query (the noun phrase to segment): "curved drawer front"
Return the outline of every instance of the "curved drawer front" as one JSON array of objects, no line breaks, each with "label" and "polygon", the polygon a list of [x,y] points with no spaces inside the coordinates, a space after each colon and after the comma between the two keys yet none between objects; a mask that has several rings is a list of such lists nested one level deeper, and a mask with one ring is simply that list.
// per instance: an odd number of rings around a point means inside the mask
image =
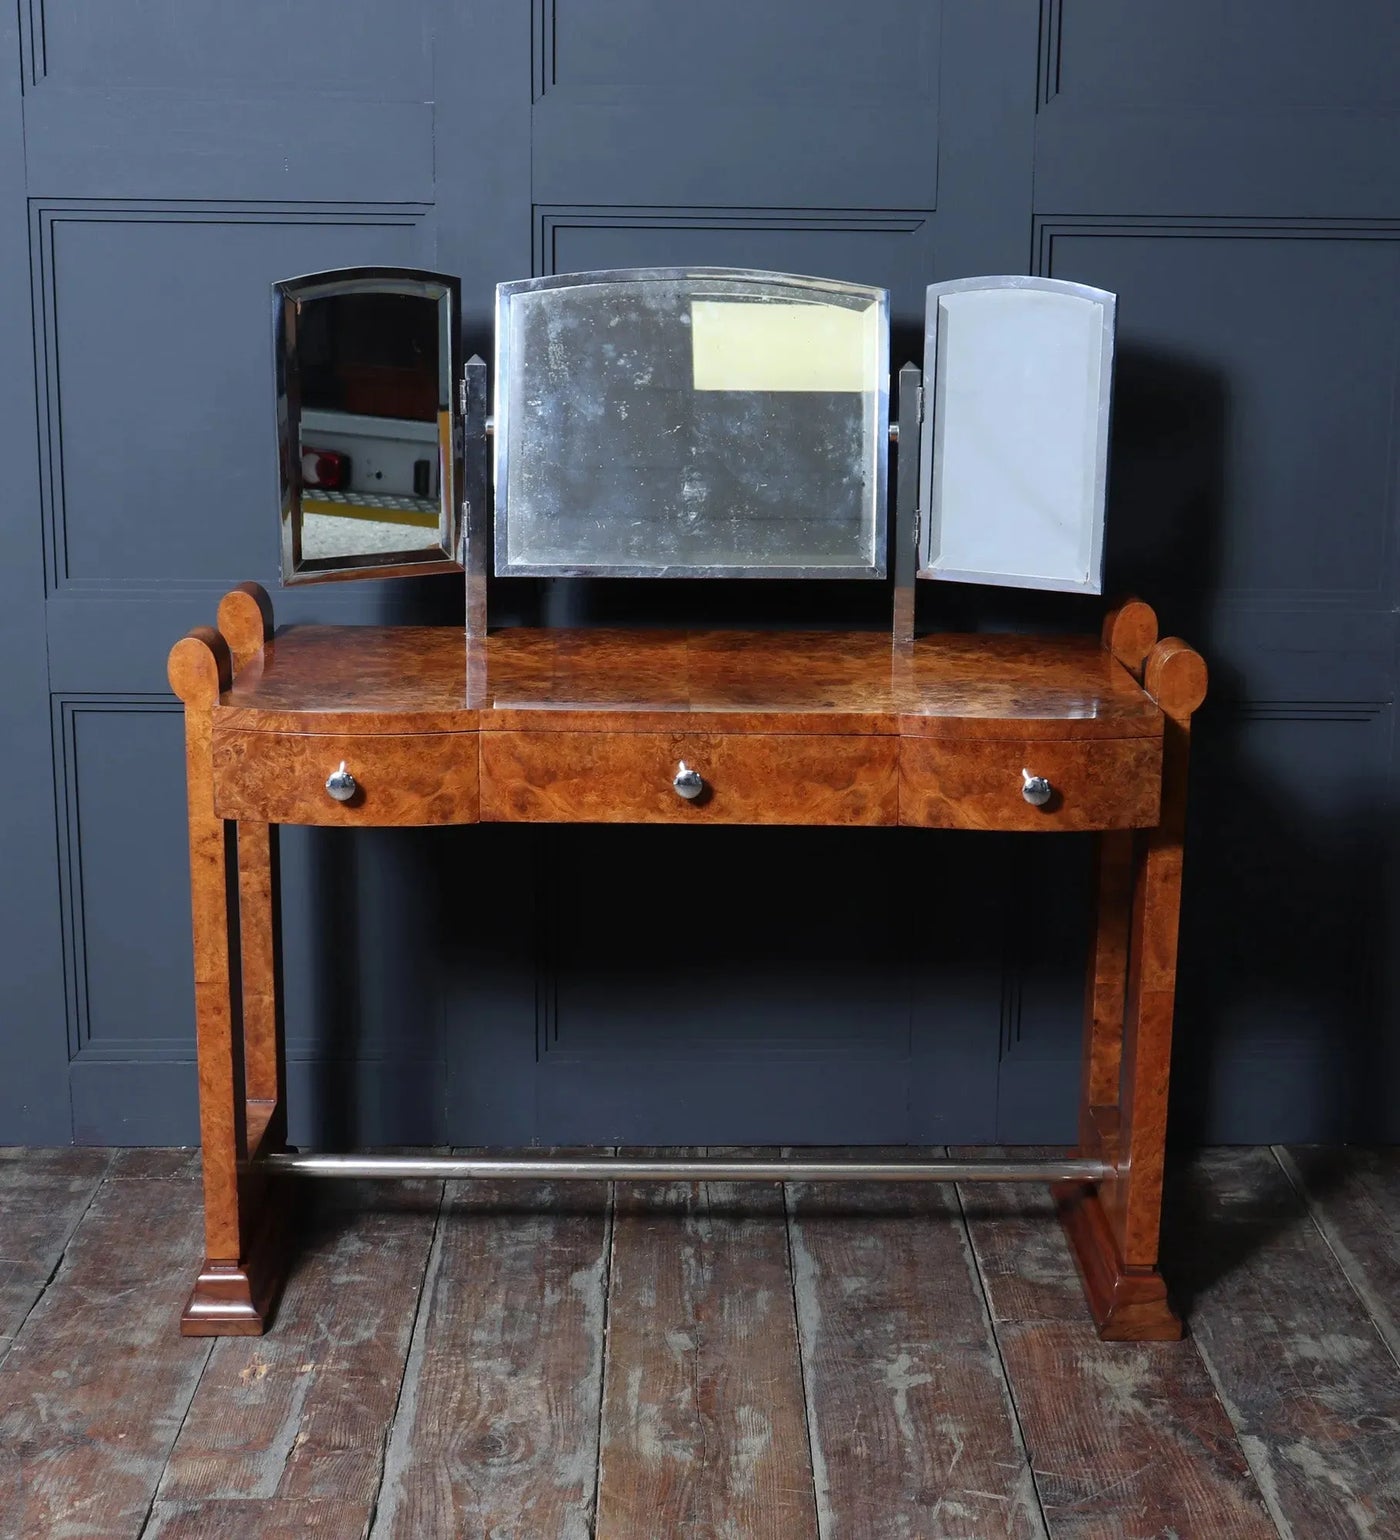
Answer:
[{"label": "curved drawer front", "polygon": [[[472,823],[478,819],[478,750],[476,733],[365,735],[310,735],[216,729],[213,743],[216,812],[223,818],[328,826],[429,825]],[[334,799],[325,784],[343,761],[355,785],[347,801]]]},{"label": "curved drawer front", "polygon": [[[1160,806],[1161,740],[1148,738],[1021,742],[962,739],[905,738],[901,745],[900,784],[900,823],[913,826],[1010,831],[1081,831],[1155,826]],[[1047,799],[1038,805],[1025,797],[1027,775],[1049,783]],[[1032,795],[1045,796],[1045,787],[1031,784]]]},{"label": "curved drawer front", "polygon": [[[481,736],[481,814],[484,821],[523,822],[725,823],[787,825],[894,825],[897,821],[898,739],[872,736],[667,733],[485,732]],[[702,779],[698,796],[683,797],[674,785],[682,763]]]}]

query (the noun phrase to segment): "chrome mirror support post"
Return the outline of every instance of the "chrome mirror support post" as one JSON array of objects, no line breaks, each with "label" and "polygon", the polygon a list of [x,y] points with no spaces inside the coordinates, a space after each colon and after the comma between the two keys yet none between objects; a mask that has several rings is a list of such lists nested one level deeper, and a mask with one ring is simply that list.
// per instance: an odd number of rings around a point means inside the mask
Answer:
[{"label": "chrome mirror support post", "polygon": [[463,435],[463,494],[459,558],[465,571],[466,606],[465,615],[467,641],[484,641],[488,627],[488,553],[491,539],[488,503],[489,432],[487,366],[482,357],[475,355],[465,364],[461,397],[461,428]]},{"label": "chrome mirror support post", "polygon": [[923,402],[922,373],[914,363],[907,363],[899,373],[897,455],[892,571],[894,576],[892,639],[895,647],[911,647],[915,634],[915,612],[918,541],[918,505],[922,408]]}]

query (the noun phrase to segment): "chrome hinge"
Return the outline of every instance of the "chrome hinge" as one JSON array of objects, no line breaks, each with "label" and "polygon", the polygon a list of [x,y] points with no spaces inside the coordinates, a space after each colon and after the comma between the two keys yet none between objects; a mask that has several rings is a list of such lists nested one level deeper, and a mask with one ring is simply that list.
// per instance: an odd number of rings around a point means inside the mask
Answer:
[{"label": "chrome hinge", "polygon": [[469,407],[468,386],[465,376],[459,378],[458,387],[458,399],[459,411],[462,417],[467,416]]}]

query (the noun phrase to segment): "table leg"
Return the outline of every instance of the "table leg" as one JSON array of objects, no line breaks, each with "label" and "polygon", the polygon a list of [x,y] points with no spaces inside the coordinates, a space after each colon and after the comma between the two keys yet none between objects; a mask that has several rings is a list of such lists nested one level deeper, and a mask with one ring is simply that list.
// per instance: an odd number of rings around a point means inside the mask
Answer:
[{"label": "table leg", "polygon": [[1056,1188],[1061,1215],[1101,1337],[1111,1340],[1174,1340],[1182,1335],[1182,1323],[1169,1304],[1158,1258],[1176,972],[1190,715],[1205,693],[1204,669],[1198,657],[1172,638],[1156,646],[1145,669],[1145,684],[1165,708],[1160,824],[1138,836],[1135,859],[1129,836],[1104,836],[1101,843],[1099,909],[1089,982],[1080,1119],[1080,1152],[1112,1163],[1116,1175],[1095,1186],[1065,1183]]},{"label": "table leg", "polygon": [[[1130,926],[1121,902],[1100,910],[1095,952],[1100,963],[1123,957],[1120,939],[1128,942],[1126,976],[1111,965],[1097,975],[1088,1000],[1080,1152],[1106,1159],[1118,1169],[1115,1176],[1096,1186],[1066,1182],[1056,1188],[1062,1218],[1100,1336],[1108,1340],[1177,1340],[1183,1325],[1168,1301],[1165,1285],[1157,1265],[1169,1076],[1181,851],[1153,830],[1134,866]],[[1104,849],[1100,898],[1118,900],[1121,852]],[[1115,1029],[1109,999],[1115,991],[1121,1004],[1121,1039]]]},{"label": "table leg", "polygon": [[1130,831],[1113,831],[1098,835],[1098,858],[1096,920],[1087,980],[1079,1133],[1081,1150],[1116,1154],[1116,1127],[1128,967],[1136,836]]},{"label": "table leg", "polygon": [[249,1133],[250,1154],[284,1146],[286,1111],[284,1095],[285,1052],[281,1002],[281,981],[278,826],[240,821],[237,836],[239,915],[245,1083],[251,1126]]},{"label": "table leg", "polygon": [[[184,1335],[259,1334],[265,1327],[283,1274],[277,1210],[261,1181],[244,1169],[250,1152],[281,1138],[281,1063],[276,960],[275,851],[269,826],[258,824],[240,832],[215,814],[212,757],[212,708],[231,673],[229,649],[217,632],[202,628],[179,642],[171,655],[171,683],[185,704],[196,1026],[205,1217],[205,1258],[180,1324]],[[241,957],[234,958],[234,941],[241,935]]]}]

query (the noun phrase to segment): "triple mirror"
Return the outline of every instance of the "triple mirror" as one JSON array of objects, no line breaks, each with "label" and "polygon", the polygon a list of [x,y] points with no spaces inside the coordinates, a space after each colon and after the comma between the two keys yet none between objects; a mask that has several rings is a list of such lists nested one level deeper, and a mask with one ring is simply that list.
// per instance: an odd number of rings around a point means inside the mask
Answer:
[{"label": "triple mirror", "polygon": [[[728,268],[624,269],[526,279],[497,285],[493,419],[485,416],[483,364],[460,365],[460,298],[456,279],[407,269],[354,269],[285,281],[274,286],[284,582],[468,568],[484,578],[490,542],[497,576],[885,577],[887,564],[889,420],[889,295],[884,289],[825,279]],[[918,459],[918,577],[1098,593],[1100,586],[1115,296],[1058,279],[970,278],[928,288],[921,430],[901,451]],[[493,540],[485,511],[488,456],[494,473]]]}]

